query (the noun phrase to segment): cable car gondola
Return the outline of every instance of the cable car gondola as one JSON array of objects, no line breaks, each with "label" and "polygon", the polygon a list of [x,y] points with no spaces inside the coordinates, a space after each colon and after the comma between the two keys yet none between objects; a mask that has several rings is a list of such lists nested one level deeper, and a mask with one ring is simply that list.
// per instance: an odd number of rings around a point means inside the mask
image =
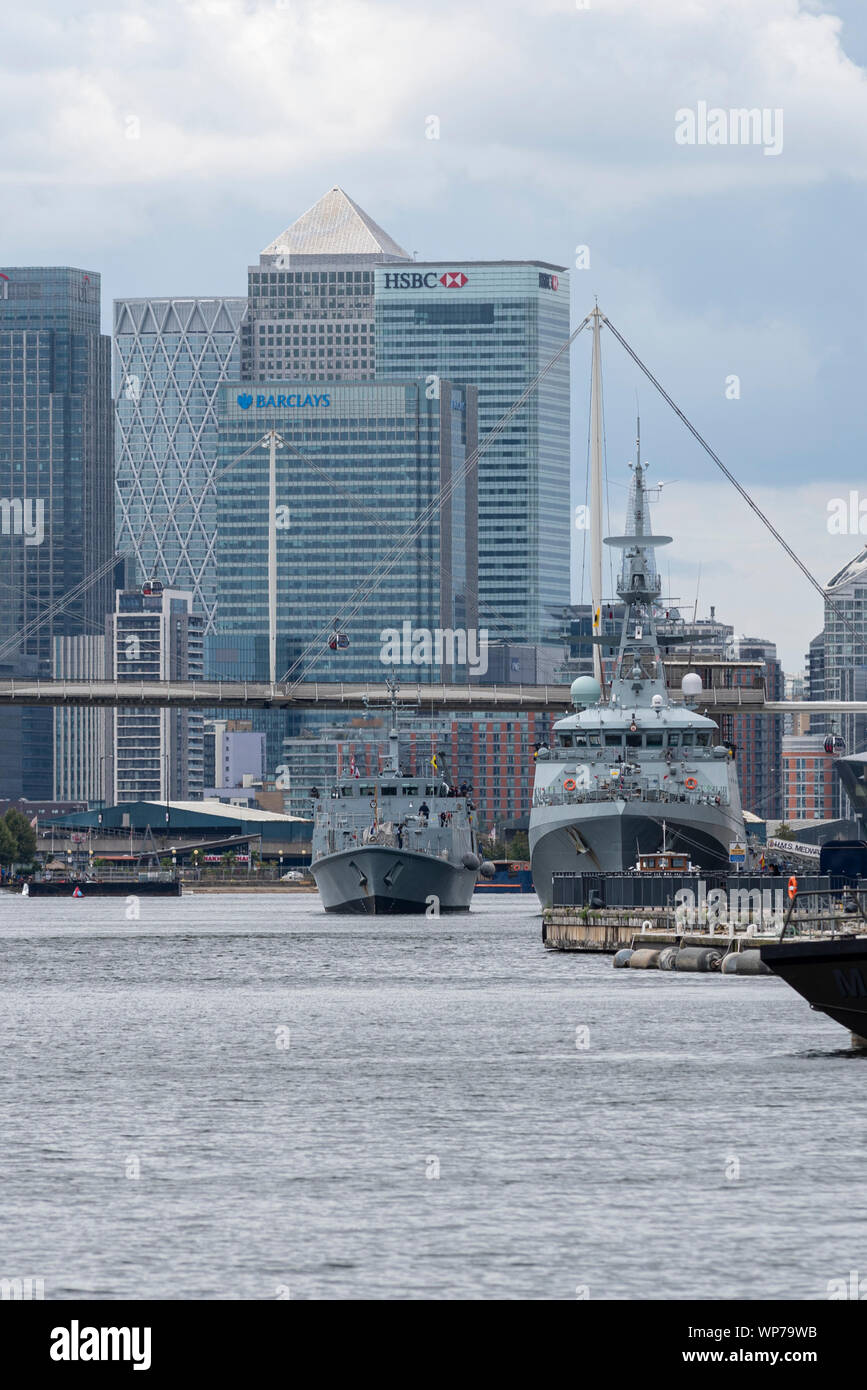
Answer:
[{"label": "cable car gondola", "polygon": [[328,645],[331,651],[342,650],[348,648],[350,644],[350,640],[347,634],[339,629],[335,620],[334,628],[328,640]]},{"label": "cable car gondola", "polygon": [[824,739],[824,751],[828,754],[832,754],[838,756],[845,750],[845,740],[839,735],[830,735]]}]

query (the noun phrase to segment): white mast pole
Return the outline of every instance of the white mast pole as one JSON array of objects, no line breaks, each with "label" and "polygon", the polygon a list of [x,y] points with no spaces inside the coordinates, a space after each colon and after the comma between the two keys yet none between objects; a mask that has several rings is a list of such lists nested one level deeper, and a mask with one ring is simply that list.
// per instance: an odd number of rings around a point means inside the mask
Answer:
[{"label": "white mast pole", "polygon": [[269,490],[268,513],[268,593],[269,615],[269,679],[272,686],[276,683],[277,617],[277,598],[276,503],[276,457],[277,437],[276,430],[272,429],[269,433]]},{"label": "white mast pole", "polygon": [[[592,630],[595,637],[601,634],[602,582],[602,397],[600,331],[600,312],[597,305],[593,312],[593,341],[591,387],[590,435],[591,451],[590,496],[591,545],[591,584]],[[601,646],[593,645],[594,674],[601,687],[603,682]]]}]

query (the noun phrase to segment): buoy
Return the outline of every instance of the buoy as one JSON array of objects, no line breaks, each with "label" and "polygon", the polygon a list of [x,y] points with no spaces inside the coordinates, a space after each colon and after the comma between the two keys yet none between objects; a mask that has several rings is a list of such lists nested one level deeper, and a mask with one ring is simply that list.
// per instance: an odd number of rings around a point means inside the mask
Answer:
[{"label": "buoy", "polygon": [[788,896],[790,900],[794,899],[797,893],[798,885],[797,877],[793,875],[788,879]]},{"label": "buoy", "polygon": [[575,779],[569,778],[564,781],[564,790],[568,791],[572,791],[576,789],[576,784]]},{"label": "buoy", "polygon": [[723,953],[712,948],[694,947],[683,947],[678,952],[674,967],[677,972],[707,972],[719,970]]},{"label": "buoy", "polygon": [[658,949],[641,948],[632,952],[627,964],[629,968],[640,969],[654,969],[658,968],[658,959],[660,952]]},{"label": "buoy", "polygon": [[687,777],[684,783],[685,787],[690,790],[696,789],[698,785],[696,777]]},{"label": "buoy", "polygon": [[72,896],[75,898],[82,898],[83,894],[80,887],[76,886]]},{"label": "buoy", "polygon": [[623,968],[627,966],[633,953],[632,948],[622,948],[615,953],[613,960],[613,964],[614,968]]},{"label": "buoy", "polygon": [[760,952],[757,948],[730,952],[722,959],[721,974],[746,976],[769,975],[773,973],[767,965],[762,961]]},{"label": "buoy", "polygon": [[679,949],[677,946],[670,945],[664,948],[660,951],[658,962],[658,969],[669,971],[673,971],[676,967],[676,961]]}]

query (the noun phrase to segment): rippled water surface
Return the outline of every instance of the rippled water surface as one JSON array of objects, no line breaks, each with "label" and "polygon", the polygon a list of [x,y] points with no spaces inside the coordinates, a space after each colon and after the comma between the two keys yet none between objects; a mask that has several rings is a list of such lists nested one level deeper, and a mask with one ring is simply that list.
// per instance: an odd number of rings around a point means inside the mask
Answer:
[{"label": "rippled water surface", "polygon": [[553,954],[542,949],[536,898],[478,899],[468,918],[367,920],[326,916],[313,895],[203,895],[145,901],[135,922],[115,900],[43,901],[0,896],[0,1030],[4,1060],[0,1136],[0,1277],[44,1277],[46,1297],[152,1298],[557,1298],[723,1297],[824,1299],[828,1280],[865,1266],[861,1194],[867,1131],[865,1056],[848,1051],[848,1033],[814,1013],[779,980],[614,971],[609,958]]}]

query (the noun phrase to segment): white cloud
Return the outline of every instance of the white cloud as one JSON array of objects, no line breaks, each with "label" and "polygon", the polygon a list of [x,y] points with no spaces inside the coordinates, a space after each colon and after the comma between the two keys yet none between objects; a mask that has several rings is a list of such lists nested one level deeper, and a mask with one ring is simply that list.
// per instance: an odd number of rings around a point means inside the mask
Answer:
[{"label": "white cloud", "polygon": [[[411,198],[423,204],[460,180],[496,184],[506,179],[576,207],[634,208],[673,196],[695,196],[740,188],[800,186],[838,174],[861,179],[867,174],[867,82],[841,48],[841,23],[834,15],[811,13],[795,0],[601,0],[582,11],[568,0],[534,6],[489,0],[410,8],[385,0],[262,0],[135,0],[122,11],[90,1],[71,13],[68,4],[19,10],[8,20],[0,60],[0,114],[5,132],[0,178],[8,185],[40,183],[115,187],[196,182],[218,185],[292,176],[350,156],[383,155]],[[723,107],[767,106],[785,111],[783,156],[769,160],[757,149],[675,146],[674,112],[699,100]],[[425,141],[424,117],[441,116],[441,141]],[[140,122],[140,139],[126,138],[130,115]]]}]

